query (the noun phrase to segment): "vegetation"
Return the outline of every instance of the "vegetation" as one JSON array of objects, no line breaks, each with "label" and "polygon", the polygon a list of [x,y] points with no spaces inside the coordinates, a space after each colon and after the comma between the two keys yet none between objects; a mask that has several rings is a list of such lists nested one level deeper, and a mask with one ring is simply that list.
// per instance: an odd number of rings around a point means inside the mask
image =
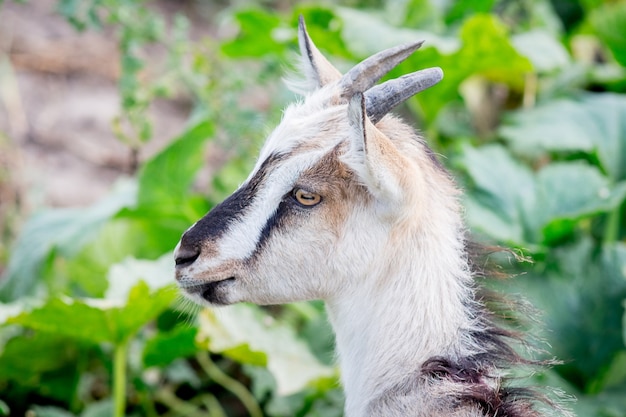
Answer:
[{"label": "vegetation", "polygon": [[[535,261],[506,267],[518,277],[500,284],[502,291],[524,294],[541,312],[551,353],[566,362],[532,378],[535,384],[557,387],[579,399],[570,406],[581,416],[626,416],[626,35],[626,2],[594,0],[529,0],[345,2],[343,6],[315,4],[286,6],[283,2],[244,3],[221,13],[219,18],[237,26],[237,32],[225,40],[189,40],[189,24],[182,15],[168,20],[148,3],[131,0],[58,0],[58,11],[80,30],[112,29],[120,44],[122,75],[118,83],[124,110],[111,127],[134,152],[152,137],[147,108],[156,97],[189,94],[196,104],[186,130],[157,155],[138,165],[135,175],[120,182],[106,199],[86,209],[43,210],[30,218],[10,250],[0,290],[0,415],[59,416],[341,416],[343,399],[332,362],[332,338],[320,302],[303,303],[268,309],[245,305],[198,313],[180,303],[173,285],[172,250],[184,230],[235,188],[246,177],[263,136],[261,126],[276,124],[282,105],[293,99],[278,79],[296,51],[296,16],[304,15],[313,40],[343,68],[381,49],[411,39],[426,39],[424,47],[393,72],[392,77],[430,66],[443,67],[444,82],[412,99],[401,112],[416,123],[467,191],[465,206],[470,229],[481,239],[514,247]],[[230,158],[205,189],[194,184],[209,141],[222,147]],[[156,77],[144,78],[146,48],[157,44],[168,53]],[[261,115],[246,105],[246,98],[259,89],[272,94],[271,108]]]}]

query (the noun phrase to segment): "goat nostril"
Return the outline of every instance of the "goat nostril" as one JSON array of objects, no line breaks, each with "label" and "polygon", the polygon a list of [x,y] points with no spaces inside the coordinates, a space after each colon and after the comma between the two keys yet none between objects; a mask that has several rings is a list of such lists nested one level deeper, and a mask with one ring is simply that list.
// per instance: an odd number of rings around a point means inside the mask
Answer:
[{"label": "goat nostril", "polygon": [[175,263],[177,267],[183,267],[191,265],[200,255],[200,250],[196,249],[179,248],[175,254]]}]

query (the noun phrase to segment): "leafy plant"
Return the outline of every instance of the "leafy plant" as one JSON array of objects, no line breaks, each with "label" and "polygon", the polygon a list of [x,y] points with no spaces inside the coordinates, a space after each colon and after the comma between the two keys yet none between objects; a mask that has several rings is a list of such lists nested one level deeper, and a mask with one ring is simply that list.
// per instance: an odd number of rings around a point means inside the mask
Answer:
[{"label": "leafy plant", "polygon": [[[263,118],[241,104],[248,89],[261,87],[273,92],[272,116],[292,96],[278,85],[279,68],[287,63],[296,47],[296,16],[303,14],[314,40],[343,67],[384,48],[416,37],[427,40],[423,48],[389,75],[393,77],[427,66],[441,66],[446,74],[443,83],[419,95],[400,111],[420,127],[466,189],[466,217],[475,235],[514,247],[533,258],[535,263],[511,266],[518,277],[497,286],[500,290],[526,295],[544,314],[551,351],[566,362],[533,378],[536,384],[559,387],[579,399],[571,405],[580,416],[626,416],[626,365],[626,121],[626,73],[623,55],[623,2],[507,1],[456,2],[394,1],[367,7],[299,5],[277,11],[272,3],[223,12],[237,25],[234,36],[220,41],[193,42],[186,36],[187,21],[179,16],[169,37],[165,19],[145,3],[126,0],[59,1],[59,11],[82,31],[109,25],[120,43],[122,75],[119,84],[124,111],[112,126],[133,151],[151,136],[147,108],[153,98],[186,89],[196,104],[186,130],[161,152],[139,166],[132,179],[119,184],[108,198],[88,209],[48,210],[37,214],[25,225],[13,246],[0,291],[0,413],[22,415],[27,409],[39,416],[170,415],[215,416],[341,416],[343,399],[331,358],[332,336],[320,303],[304,303],[269,309],[246,305],[197,313],[177,302],[172,282],[171,251],[183,231],[237,186],[249,171]],[[232,158],[216,174],[208,189],[198,190],[195,180],[210,140]],[[169,57],[158,77],[144,81],[145,47],[155,43],[166,49]],[[580,45],[592,45],[592,54],[579,53]]]}]

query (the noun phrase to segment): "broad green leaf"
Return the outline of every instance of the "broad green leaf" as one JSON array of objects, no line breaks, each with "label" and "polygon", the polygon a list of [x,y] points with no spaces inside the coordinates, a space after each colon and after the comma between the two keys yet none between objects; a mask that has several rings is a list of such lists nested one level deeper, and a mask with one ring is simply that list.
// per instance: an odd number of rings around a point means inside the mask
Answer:
[{"label": "broad green leaf", "polygon": [[75,363],[78,351],[78,345],[64,336],[56,334],[37,332],[26,334],[22,332],[7,341],[0,352],[0,380],[15,380],[24,385],[36,386],[41,383],[42,374],[56,370],[70,364]]},{"label": "broad green leaf", "polygon": [[598,392],[620,386],[626,385],[626,350],[621,350],[615,354],[610,365],[600,370],[600,375],[593,381],[596,386],[592,388],[592,392]]},{"label": "broad green leaf", "polygon": [[35,392],[41,396],[64,402],[70,401],[74,396],[82,369],[77,365],[86,354],[84,347],[72,340],[62,336],[47,333],[27,331],[20,329],[19,333],[13,335],[0,349],[0,383],[3,387],[5,398],[15,404],[21,396],[29,392]]},{"label": "broad green leaf", "polygon": [[[43,304],[42,300],[31,298],[27,298],[25,297],[9,303],[0,303],[0,325],[5,324],[9,318],[16,316],[23,312]],[[0,332],[0,348],[2,345],[2,335]]]},{"label": "broad green leaf", "polygon": [[9,319],[8,323],[13,323],[44,332],[62,335],[67,337],[95,343],[104,342],[118,342],[124,339],[119,337],[116,327],[110,328],[115,320],[109,320],[107,312],[115,308],[120,309],[124,307],[118,304],[106,303],[101,299],[94,299],[90,305],[85,301],[76,300],[66,297],[54,297],[44,305],[29,312],[24,312],[17,316]]},{"label": "broad green leaf", "polygon": [[575,162],[571,163],[551,163],[539,171],[536,176],[536,191],[535,206],[526,214],[527,221],[535,231],[542,230],[543,240],[548,242],[557,240],[571,231],[577,221],[583,218],[610,211],[619,205],[626,197],[626,182],[614,187],[610,183],[596,168],[584,163]]},{"label": "broad green leaf", "polygon": [[145,346],[143,354],[143,362],[146,367],[167,365],[177,359],[191,356],[198,351],[195,340],[197,333],[197,328],[189,326],[182,325],[177,327],[173,330],[165,333],[161,332],[156,334],[152,339],[148,340]]},{"label": "broad green leaf", "polygon": [[418,27],[424,30],[428,30],[436,32],[443,28],[444,24],[442,14],[441,5],[429,0],[392,0],[384,3],[384,8],[386,19],[396,26],[413,27]]},{"label": "broad green leaf", "polygon": [[300,391],[309,384],[321,378],[333,376],[332,368],[322,365],[314,356],[303,342],[297,338],[291,327],[278,323],[256,306],[239,304],[216,310],[204,310],[200,316],[200,328],[197,341],[207,346],[210,351],[224,354],[239,362],[256,365],[266,365],[268,369],[275,377],[279,395],[286,395]]},{"label": "broad green leaf", "polygon": [[532,31],[519,33],[512,36],[511,40],[517,51],[531,61],[534,69],[538,72],[550,72],[561,69],[571,64],[567,50],[553,35],[546,31],[537,29]]},{"label": "broad green leaf", "polygon": [[103,297],[109,283],[107,276],[110,267],[130,256],[152,255],[153,253],[145,254],[142,248],[146,243],[146,232],[136,223],[128,219],[113,219],[104,224],[97,236],[76,255],[64,262],[55,262],[54,269],[57,274],[65,274],[69,280],[70,294],[74,296]]},{"label": "broad green leaf", "polygon": [[568,381],[565,379],[553,368],[544,370],[541,373],[533,375],[533,385],[538,387],[542,386],[561,391],[565,395],[560,398],[562,398],[561,405],[574,412],[574,416],[585,417],[624,417],[622,410],[626,409],[626,397],[623,396],[624,387],[619,387],[609,390],[605,390],[598,394],[585,394],[581,392]]},{"label": "broad green leaf", "polygon": [[617,62],[626,67],[626,31],[623,29],[626,28],[626,3],[622,2],[616,2],[611,4],[607,3],[592,11],[589,17],[591,24],[604,44],[611,50]]},{"label": "broad green leaf", "polygon": [[222,51],[227,55],[233,57],[261,57],[270,54],[283,55],[286,50],[286,45],[284,39],[277,38],[273,36],[274,31],[278,30],[281,25],[281,18],[273,14],[257,8],[237,12],[234,16],[239,27],[239,32],[236,39],[222,44]]},{"label": "broad green leaf", "polygon": [[471,179],[473,189],[466,198],[467,220],[473,227],[495,238],[516,244],[545,244],[553,242],[571,233],[579,220],[610,211],[619,206],[626,197],[626,182],[614,185],[594,167],[581,162],[553,163],[534,173],[511,157],[501,145],[489,145],[480,148],[464,147],[459,162]]},{"label": "broad green leaf", "polygon": [[145,206],[137,208],[123,210],[113,221],[122,224],[121,228],[125,228],[126,242],[135,245],[134,251],[125,255],[131,255],[143,258],[151,259],[173,249],[183,233],[194,222],[207,213],[210,207],[206,199],[198,195],[189,195],[176,207],[167,204],[162,206],[157,205],[149,207]]},{"label": "broad green leaf", "polygon": [[114,407],[113,400],[114,399],[110,398],[105,400],[94,403],[89,404],[81,414],[80,417],[109,417],[114,415]]},{"label": "broad green leaf", "polygon": [[517,50],[510,40],[504,24],[494,16],[485,14],[477,14],[467,19],[464,23],[459,34],[461,45],[457,51],[452,53],[446,53],[439,49],[435,52],[427,49],[414,54],[398,67],[397,76],[429,66],[440,66],[444,72],[444,79],[436,86],[420,93],[416,96],[422,111],[427,121],[432,121],[440,110],[447,104],[459,98],[459,87],[469,77],[478,76],[491,82],[507,84],[511,90],[519,91],[523,89],[526,75],[534,70],[531,61]]},{"label": "broad green leaf", "polygon": [[306,22],[308,32],[315,43],[323,52],[331,57],[341,57],[350,59],[354,57],[346,47],[345,43],[342,37],[344,22],[337,14],[333,8],[317,5],[307,4],[309,5],[300,5],[294,9],[293,16],[291,20],[291,27],[297,27],[297,19],[299,15],[303,16]]},{"label": "broad green leaf", "polygon": [[140,171],[139,176],[138,206],[142,208],[147,207],[155,209],[155,213],[162,211],[166,213],[177,213],[176,209],[189,195],[189,189],[197,172],[203,164],[203,150],[205,142],[213,135],[213,125],[208,121],[203,121],[188,130],[175,140],[167,147],[145,164]]},{"label": "broad green leaf", "polygon": [[76,417],[75,415],[67,411],[57,407],[49,406],[33,406],[30,411],[34,417]]},{"label": "broad green leaf", "polygon": [[105,298],[109,300],[118,300],[122,301],[127,299],[135,287],[141,282],[145,283],[149,287],[150,291],[155,292],[162,290],[172,291],[174,283],[174,267],[173,254],[168,252],[156,260],[145,260],[129,258],[110,267],[108,275],[109,286],[106,292]]},{"label": "broad green leaf", "polygon": [[139,172],[139,185],[137,206],[121,212],[118,218],[131,221],[134,229],[139,232],[142,240],[138,246],[138,253],[145,256],[154,256],[173,249],[182,232],[207,211],[207,205],[204,199],[192,195],[190,189],[197,172],[203,164],[204,146],[213,133],[213,124],[205,120],[192,127],[145,164]]},{"label": "broad green leaf", "polygon": [[523,86],[524,76],[533,70],[531,62],[517,51],[509,39],[507,31],[503,23],[494,16],[486,14],[477,14],[468,19],[461,29],[460,37],[463,45],[455,57],[456,64],[471,63],[471,73],[483,75],[491,81],[502,82],[519,89]]},{"label": "broad green leaf", "polygon": [[[452,37],[440,36],[429,31],[423,30],[395,27],[384,21],[380,13],[350,8],[337,8],[336,12],[343,22],[343,29],[342,36],[351,52],[362,59],[372,55],[384,49],[417,40],[425,40],[422,48],[433,47],[442,53],[450,54],[456,52],[460,46],[459,40]],[[421,58],[424,52],[421,48],[416,54]],[[413,68],[410,72],[423,68],[426,64]]]},{"label": "broad green leaf", "polygon": [[595,254],[592,240],[585,238],[573,244],[553,250],[543,265],[536,265],[524,275],[507,283],[508,291],[523,293],[542,313],[542,318],[548,331],[543,335],[551,347],[549,352],[565,362],[556,370],[567,379],[576,383],[581,390],[591,393],[596,393],[604,388],[601,384],[615,381],[605,378],[605,371],[625,349],[622,337],[622,302],[626,295],[626,276],[622,267],[626,264],[626,246],[622,243],[604,247],[599,255]]},{"label": "broad green leaf", "polygon": [[576,401],[572,402],[571,407],[574,412],[577,416],[584,417],[588,416],[595,417],[622,417],[626,416],[626,397],[623,392],[626,392],[626,386],[622,386],[593,395],[583,395],[577,396]]},{"label": "broad green leaf", "polygon": [[384,21],[379,13],[347,8],[338,8],[337,12],[344,23],[343,37],[349,50],[356,56],[362,59],[372,55],[381,50],[401,44],[418,40],[424,40],[423,46],[403,63],[389,73],[388,78],[395,78],[428,67],[441,67],[444,72],[444,80],[437,85],[417,95],[417,101],[420,106],[418,110],[428,122],[432,122],[441,108],[451,101],[459,98],[458,87],[464,78],[472,73],[473,62],[466,62],[458,68],[455,63],[455,59],[460,52],[461,43],[459,39],[449,36],[442,36],[423,30],[404,28],[396,28]]},{"label": "broad green leaf", "polygon": [[533,174],[528,168],[516,161],[507,153],[503,147],[493,145],[480,148],[464,146],[462,156],[458,162],[469,175],[475,190],[466,197],[467,219],[473,227],[503,241],[519,243],[525,241],[525,213],[535,206],[536,186]]},{"label": "broad green leaf", "polygon": [[29,220],[22,231],[14,247],[6,270],[2,278],[2,284],[0,288],[0,301],[6,302],[27,295],[32,295],[42,288],[41,276],[42,268],[51,255],[55,253],[68,257],[74,255],[97,235],[101,227],[121,210],[134,204],[136,193],[136,184],[129,182],[119,184],[112,194],[94,206],[84,209],[54,209],[41,212]]},{"label": "broad green leaf", "polygon": [[450,4],[445,17],[446,23],[450,24],[459,21],[477,13],[486,13],[490,12],[496,0],[479,0],[477,1],[457,1]]},{"label": "broad green leaf", "polygon": [[581,151],[598,155],[602,168],[614,182],[626,178],[626,116],[626,98],[622,95],[609,93],[589,94],[582,95],[579,99],[562,99],[549,102],[527,111],[520,111],[509,115],[506,122],[499,130],[500,135],[507,140],[516,153],[535,158],[547,152],[566,152]]},{"label": "broad green leaf", "polygon": [[66,297],[53,297],[42,306],[9,319],[8,322],[17,324],[43,332],[52,333],[92,343],[108,342],[118,344],[123,342],[134,335],[138,330],[154,318],[169,306],[176,295],[175,291],[169,287],[154,291],[150,291],[150,287],[145,282],[141,281],[129,291],[127,299],[73,299]]}]

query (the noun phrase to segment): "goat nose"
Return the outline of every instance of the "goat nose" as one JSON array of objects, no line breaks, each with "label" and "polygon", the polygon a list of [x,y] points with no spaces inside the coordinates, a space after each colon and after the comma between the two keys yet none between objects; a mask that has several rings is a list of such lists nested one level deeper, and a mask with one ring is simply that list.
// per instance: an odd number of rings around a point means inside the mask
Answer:
[{"label": "goat nose", "polygon": [[200,250],[197,248],[191,248],[183,246],[179,246],[175,252],[175,264],[177,268],[183,268],[188,266],[194,263],[194,261],[198,258],[200,254]]}]

